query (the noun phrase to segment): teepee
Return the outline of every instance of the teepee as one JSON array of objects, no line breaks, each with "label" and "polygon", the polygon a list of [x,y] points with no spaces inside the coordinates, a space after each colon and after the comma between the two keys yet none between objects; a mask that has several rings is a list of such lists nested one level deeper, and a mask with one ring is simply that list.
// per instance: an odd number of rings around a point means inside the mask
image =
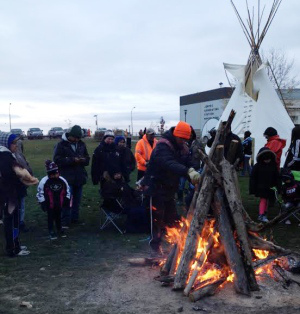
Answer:
[{"label": "teepee", "polygon": [[[243,20],[233,1],[234,0],[230,0],[251,49],[247,65],[234,65],[224,63],[224,68],[235,78],[236,82],[235,90],[222,115],[219,121],[225,121],[232,110],[236,111],[236,116],[232,126],[232,131],[241,137],[243,137],[245,131],[250,130],[255,141],[254,150],[255,157],[260,148],[265,145],[266,139],[262,136],[267,127],[272,127],[276,129],[280,137],[287,140],[286,151],[289,146],[291,131],[294,125],[271,82],[270,81],[266,70],[267,64],[263,64],[259,54],[259,49],[266,34],[282,1],[283,0],[273,0],[269,14],[264,25],[262,25],[264,16],[265,6],[261,11],[261,1],[257,0],[258,7],[250,12],[248,1],[246,0],[247,12],[247,18],[245,22]],[[284,163],[284,157],[280,160]],[[257,12],[256,19],[254,12]]]}]

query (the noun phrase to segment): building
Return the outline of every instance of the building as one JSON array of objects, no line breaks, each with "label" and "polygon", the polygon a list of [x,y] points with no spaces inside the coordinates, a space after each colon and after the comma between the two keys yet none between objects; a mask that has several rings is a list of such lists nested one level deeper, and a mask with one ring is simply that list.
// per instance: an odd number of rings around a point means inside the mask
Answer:
[{"label": "building", "polygon": [[[206,136],[209,130],[216,125],[217,120],[221,117],[222,113],[228,102],[233,92],[232,87],[223,87],[216,89],[207,91],[183,96],[180,97],[180,120],[188,123],[193,126],[198,136]],[[294,124],[300,124],[300,89],[295,89],[291,90],[281,90],[282,97],[278,92],[280,99],[284,99],[285,106]]]},{"label": "building", "polygon": [[198,136],[203,136],[215,125],[217,120],[221,117],[222,113],[228,102],[232,94],[233,89],[229,87],[224,87],[216,89],[184,96],[180,96],[180,120],[188,123],[193,126]]}]

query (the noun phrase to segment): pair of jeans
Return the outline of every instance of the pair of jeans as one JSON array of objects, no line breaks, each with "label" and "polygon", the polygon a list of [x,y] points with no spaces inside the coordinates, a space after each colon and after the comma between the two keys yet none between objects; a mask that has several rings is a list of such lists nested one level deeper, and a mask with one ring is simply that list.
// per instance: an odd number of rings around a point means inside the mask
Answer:
[{"label": "pair of jeans", "polygon": [[24,224],[25,214],[25,197],[21,197],[19,202],[20,216],[20,225]]},{"label": "pair of jeans", "polygon": [[61,224],[62,226],[61,219],[61,209],[59,208],[49,208],[47,209],[48,219],[48,227],[49,233],[52,233],[54,230],[54,221],[55,223],[57,232],[60,232],[61,230]]},{"label": "pair of jeans", "polygon": [[246,173],[247,171],[248,173],[249,177],[251,174],[252,168],[250,164],[250,159],[251,157],[244,156],[243,168],[242,173],[243,177]]},{"label": "pair of jeans", "polygon": [[70,189],[71,197],[70,207],[64,207],[62,210],[62,223],[64,226],[68,226],[72,221],[74,222],[79,220],[79,211],[82,194],[82,190],[83,186],[82,185],[78,186],[74,185],[70,185]]}]

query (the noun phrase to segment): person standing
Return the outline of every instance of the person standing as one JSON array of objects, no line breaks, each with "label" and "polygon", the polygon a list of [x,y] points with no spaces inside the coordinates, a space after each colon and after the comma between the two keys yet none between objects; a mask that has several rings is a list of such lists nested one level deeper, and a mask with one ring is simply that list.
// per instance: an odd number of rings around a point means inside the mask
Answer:
[{"label": "person standing", "polygon": [[288,154],[285,161],[284,168],[288,168],[295,171],[300,171],[300,126],[295,126],[292,131],[291,138],[291,142],[290,146],[288,150]]},{"label": "person standing", "polygon": [[70,223],[78,223],[79,219],[79,212],[83,186],[87,181],[87,174],[85,167],[89,165],[90,158],[85,143],[81,140],[82,136],[82,130],[80,126],[74,125],[69,132],[63,134],[62,139],[56,146],[54,152],[53,160],[58,166],[60,175],[66,179],[70,186],[71,198],[71,203],[70,208],[64,208],[62,212],[62,220],[63,226],[67,227]]},{"label": "person standing", "polygon": [[19,224],[20,220],[19,211],[19,202],[22,192],[22,185],[33,185],[38,183],[37,179],[31,176],[27,170],[23,168],[18,164],[14,155],[17,150],[17,143],[18,139],[17,135],[7,132],[0,132],[0,207],[3,211],[4,221],[4,230],[6,242],[6,252],[9,257],[28,255],[30,253],[25,246],[20,246],[19,235]]},{"label": "person standing", "polygon": [[262,222],[268,222],[267,213],[269,205],[269,202],[273,202],[275,198],[275,192],[270,188],[274,187],[279,188],[279,174],[276,163],[276,154],[267,147],[262,147],[259,151],[256,158],[257,162],[254,166],[251,173],[249,186],[249,190],[250,194],[254,194],[255,196],[260,198],[259,207],[259,213],[258,220]]},{"label": "person standing", "polygon": [[66,237],[61,222],[61,214],[62,208],[68,208],[70,201],[70,191],[69,186],[66,180],[62,177],[59,174],[57,165],[49,160],[45,161],[46,172],[47,170],[47,176],[43,177],[40,182],[38,186],[37,193],[36,197],[43,211],[47,212],[48,220],[48,228],[50,239],[51,240],[57,239],[57,235],[54,231],[54,222],[55,222],[57,233],[62,237]]},{"label": "person standing", "polygon": [[135,158],[137,162],[137,166],[138,172],[137,177],[137,181],[139,181],[144,175],[148,164],[153,150],[155,149],[157,142],[155,138],[155,133],[153,129],[152,128],[148,128],[142,138],[137,143],[135,149]]},{"label": "person standing", "polygon": [[186,142],[190,140],[191,134],[191,126],[185,122],[180,121],[177,125],[163,134],[152,153],[144,178],[141,183],[144,189],[145,195],[150,197],[150,212],[152,216],[152,225],[150,246],[154,254],[161,253],[161,245],[162,231],[166,225],[173,226],[179,217],[177,213],[175,201],[175,194],[177,191],[180,177],[188,177],[193,184],[197,184],[200,178],[200,174],[193,168],[189,153],[189,149]]},{"label": "person standing", "polygon": [[276,154],[276,162],[278,170],[280,169],[280,164],[282,152],[283,149],[286,145],[286,141],[285,139],[281,139],[278,134],[276,129],[272,127],[268,127],[263,134],[267,140],[267,143],[264,145]]},{"label": "person standing", "polygon": [[252,142],[251,133],[250,131],[246,131],[244,134],[244,139],[242,143],[243,149],[243,156],[244,154],[243,165],[242,176],[246,176],[245,175],[247,171],[249,176],[251,175],[251,168],[250,161],[252,154]]}]

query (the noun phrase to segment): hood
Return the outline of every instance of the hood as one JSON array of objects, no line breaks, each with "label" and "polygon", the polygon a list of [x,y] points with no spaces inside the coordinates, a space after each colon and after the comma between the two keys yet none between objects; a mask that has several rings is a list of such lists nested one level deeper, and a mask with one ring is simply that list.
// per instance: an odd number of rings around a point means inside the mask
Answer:
[{"label": "hood", "polygon": [[275,140],[281,144],[281,145],[283,149],[286,145],[286,140],[284,139],[282,139],[278,136],[280,135],[274,135],[276,136],[272,136],[268,138],[268,142],[273,141]]},{"label": "hood", "polygon": [[271,158],[271,160],[275,162],[276,160],[276,154],[268,148],[266,147],[264,147],[260,149],[256,157],[257,162],[260,162],[263,158],[267,157],[265,158]]},{"label": "hood", "polygon": [[0,132],[0,145],[6,147],[8,149],[9,149],[8,145],[8,141],[11,134],[12,136],[12,133],[10,132]]},{"label": "hood", "polygon": [[3,152],[7,152],[12,153],[9,149],[4,146],[0,146],[0,153]]},{"label": "hood", "polygon": [[69,142],[67,138],[67,133],[63,133],[62,137],[61,138],[62,140],[67,141]]}]

